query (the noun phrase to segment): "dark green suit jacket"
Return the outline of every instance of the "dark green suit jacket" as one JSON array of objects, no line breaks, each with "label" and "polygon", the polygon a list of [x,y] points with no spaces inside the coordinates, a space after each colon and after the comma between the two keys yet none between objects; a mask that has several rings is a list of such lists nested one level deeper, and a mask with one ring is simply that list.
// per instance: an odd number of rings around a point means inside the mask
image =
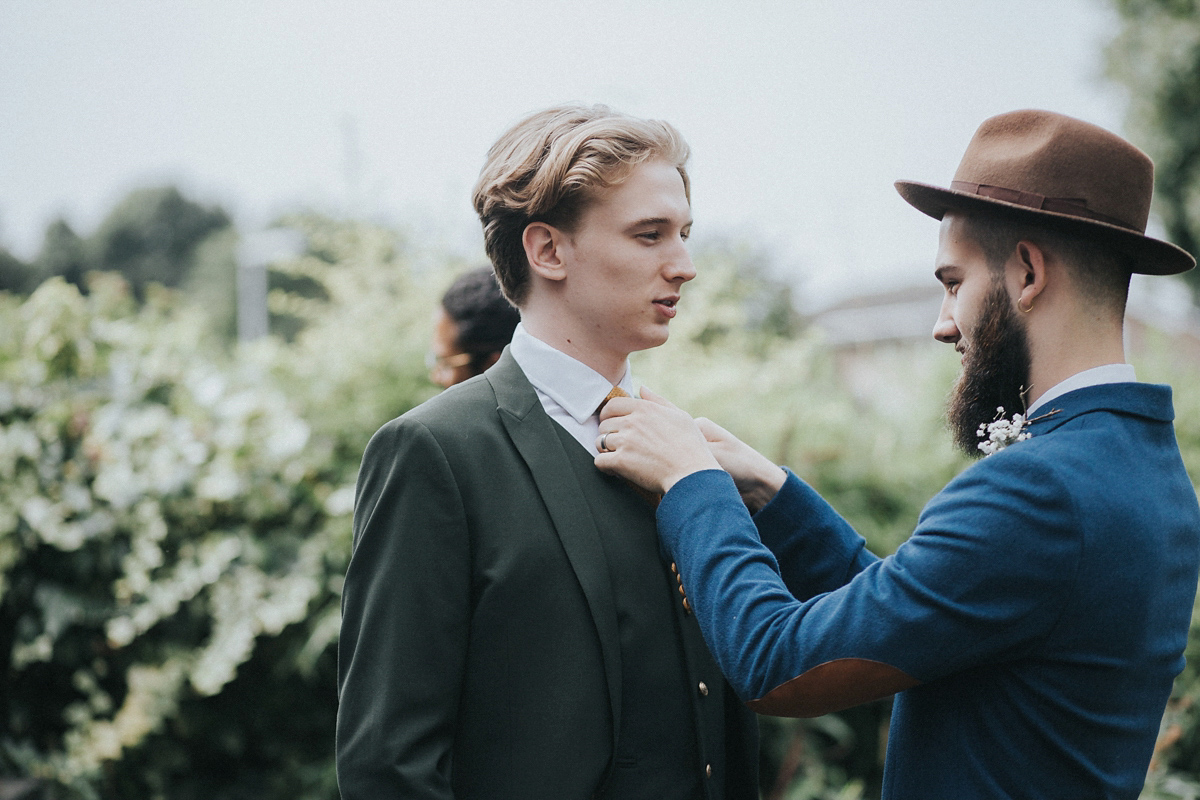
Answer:
[{"label": "dark green suit jacket", "polygon": [[[487,374],[455,387],[379,429],[365,451],[357,489],[353,552],[343,592],[343,620],[339,651],[338,779],[343,798],[512,798],[518,800],[645,796],[664,797],[664,787],[696,784],[700,796],[757,798],[755,721],[725,686],[694,625],[673,600],[668,576],[647,580],[617,573],[605,528],[614,519],[634,522],[641,538],[654,539],[653,509],[620,482],[595,470],[587,453],[546,415],[532,387],[508,351]],[[642,664],[630,647],[632,627],[657,618],[653,641],[670,642],[661,660]],[[669,687],[661,701],[622,702],[623,685],[632,679]],[[630,749],[645,724],[666,753],[685,753],[666,764],[656,761],[658,746]],[[653,560],[652,576],[664,570],[654,549],[637,566]],[[666,721],[687,746],[657,733]],[[629,516],[598,519],[596,511],[606,506]],[[647,594],[618,599],[616,586]],[[653,609],[658,617],[625,613],[632,607]]]}]

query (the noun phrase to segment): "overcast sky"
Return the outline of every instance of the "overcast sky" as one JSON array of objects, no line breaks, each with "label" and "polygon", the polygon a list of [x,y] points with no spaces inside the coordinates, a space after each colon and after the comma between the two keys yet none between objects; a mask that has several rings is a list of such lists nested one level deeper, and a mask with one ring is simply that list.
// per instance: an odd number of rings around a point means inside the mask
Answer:
[{"label": "overcast sky", "polygon": [[695,235],[735,235],[766,249],[810,300],[927,275],[936,245],[936,224],[905,205],[891,187],[898,177],[947,184],[975,127],[991,114],[1027,107],[1051,108],[1119,131],[1124,107],[1122,94],[1103,80],[1101,49],[1117,26],[1106,0],[932,0],[626,1],[280,0],[0,0],[0,243],[27,258],[37,251],[46,222],[60,214],[86,234],[129,188],[175,182],[196,199],[224,204],[247,230],[297,206],[372,216],[481,257],[482,249],[468,194],[490,142],[525,113],[560,102],[604,102],[624,111],[672,121],[691,142]]}]

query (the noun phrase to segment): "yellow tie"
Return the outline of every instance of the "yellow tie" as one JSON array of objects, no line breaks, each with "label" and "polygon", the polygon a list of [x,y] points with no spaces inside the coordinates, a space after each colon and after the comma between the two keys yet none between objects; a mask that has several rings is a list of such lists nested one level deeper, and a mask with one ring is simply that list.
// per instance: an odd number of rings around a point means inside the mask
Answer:
[{"label": "yellow tie", "polygon": [[611,399],[619,397],[629,397],[629,394],[618,386],[614,386],[613,388],[602,401],[596,410],[596,414],[599,415],[603,408]]}]

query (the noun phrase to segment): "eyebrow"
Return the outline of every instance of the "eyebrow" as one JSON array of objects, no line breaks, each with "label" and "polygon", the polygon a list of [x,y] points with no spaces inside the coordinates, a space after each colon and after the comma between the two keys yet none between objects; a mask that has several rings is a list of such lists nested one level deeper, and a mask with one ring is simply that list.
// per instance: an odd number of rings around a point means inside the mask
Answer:
[{"label": "eyebrow", "polygon": [[[672,224],[672,220],[665,217],[652,217],[639,220],[630,224],[630,228],[652,225]],[[685,228],[690,227],[693,223],[693,219],[688,219],[681,227]]]},{"label": "eyebrow", "polygon": [[948,264],[937,267],[934,272],[935,278],[940,282],[944,283],[946,278],[946,274],[952,271],[958,271],[959,267],[953,264]]}]

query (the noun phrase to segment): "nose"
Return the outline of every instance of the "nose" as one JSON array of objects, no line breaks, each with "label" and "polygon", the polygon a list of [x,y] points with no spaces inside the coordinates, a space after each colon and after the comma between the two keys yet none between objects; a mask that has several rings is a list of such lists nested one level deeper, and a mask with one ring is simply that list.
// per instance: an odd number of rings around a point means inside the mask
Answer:
[{"label": "nose", "polygon": [[697,273],[689,252],[681,238],[676,244],[669,261],[665,266],[664,273],[669,281],[687,282],[695,278]]},{"label": "nose", "polygon": [[933,329],[933,336],[937,341],[950,344],[955,344],[961,339],[961,334],[956,324],[952,312],[951,299],[948,295],[943,301],[938,318]]}]

